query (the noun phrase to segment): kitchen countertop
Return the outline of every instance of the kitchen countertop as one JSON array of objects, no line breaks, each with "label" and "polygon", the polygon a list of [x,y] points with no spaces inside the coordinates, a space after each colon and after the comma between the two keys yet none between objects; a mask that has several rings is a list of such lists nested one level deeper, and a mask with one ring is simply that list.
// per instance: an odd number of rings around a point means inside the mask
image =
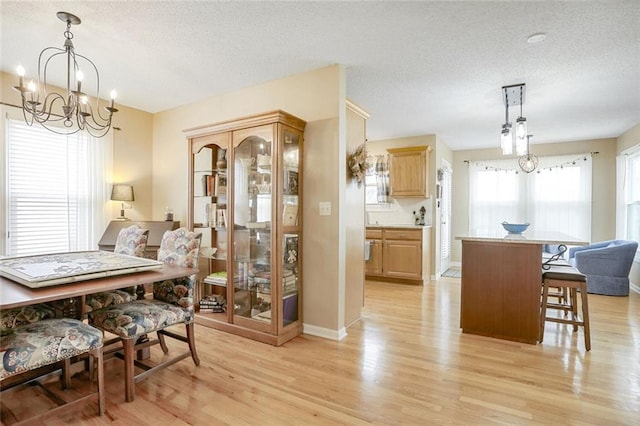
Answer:
[{"label": "kitchen countertop", "polygon": [[369,224],[371,225],[366,225],[366,228],[376,229],[393,228],[419,229],[426,228],[431,228],[431,225],[423,225],[401,224],[391,224],[393,225],[385,224]]},{"label": "kitchen countertop", "polygon": [[526,231],[522,234],[509,234],[505,231],[501,231],[494,233],[479,232],[475,233],[472,232],[465,236],[456,236],[455,240],[470,241],[493,242],[498,242],[522,244],[561,244],[578,246],[590,244],[587,242],[565,234],[556,232],[528,232]]}]

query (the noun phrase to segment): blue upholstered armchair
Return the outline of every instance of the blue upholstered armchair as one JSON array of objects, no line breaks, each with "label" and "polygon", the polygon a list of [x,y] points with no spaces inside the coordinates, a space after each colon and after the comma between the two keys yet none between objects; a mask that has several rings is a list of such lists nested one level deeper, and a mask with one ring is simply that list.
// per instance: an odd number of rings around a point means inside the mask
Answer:
[{"label": "blue upholstered armchair", "polygon": [[636,241],[614,240],[597,242],[587,246],[574,247],[569,250],[569,262],[581,272],[587,276],[587,289],[588,293],[618,296],[629,296],[629,274],[638,245]]}]

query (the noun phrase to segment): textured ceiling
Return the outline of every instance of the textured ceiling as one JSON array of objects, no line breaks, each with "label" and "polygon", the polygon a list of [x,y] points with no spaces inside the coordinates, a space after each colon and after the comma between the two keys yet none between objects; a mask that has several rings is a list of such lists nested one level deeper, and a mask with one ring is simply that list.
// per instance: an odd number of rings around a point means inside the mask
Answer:
[{"label": "textured ceiling", "polygon": [[[504,119],[501,86],[526,82],[527,92],[523,111],[528,120],[533,144],[618,136],[640,121],[640,1],[526,2],[399,2],[395,1],[321,2],[208,2],[115,2],[1,1],[1,69],[12,74],[20,63],[34,76],[39,52],[46,46],[62,46],[64,26],[56,17],[56,11],[68,11],[81,17],[82,25],[72,27],[76,52],[90,57],[100,69],[103,97],[113,86],[119,90],[118,102],[153,113],[272,80],[336,63],[346,67],[348,97],[369,112],[368,139],[373,140],[435,133],[454,150],[499,146],[499,130]],[[540,44],[527,44],[528,35],[544,31],[548,38]]]}]

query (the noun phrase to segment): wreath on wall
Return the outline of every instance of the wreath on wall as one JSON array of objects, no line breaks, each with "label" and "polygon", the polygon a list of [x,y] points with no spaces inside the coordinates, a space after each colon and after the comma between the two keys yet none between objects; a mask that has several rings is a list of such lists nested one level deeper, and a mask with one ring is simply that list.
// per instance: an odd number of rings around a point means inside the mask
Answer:
[{"label": "wreath on wall", "polygon": [[348,166],[353,178],[357,181],[358,187],[360,187],[365,178],[366,173],[368,169],[372,166],[372,161],[367,152],[366,146],[365,142],[359,146],[357,148],[353,153],[348,156]]}]

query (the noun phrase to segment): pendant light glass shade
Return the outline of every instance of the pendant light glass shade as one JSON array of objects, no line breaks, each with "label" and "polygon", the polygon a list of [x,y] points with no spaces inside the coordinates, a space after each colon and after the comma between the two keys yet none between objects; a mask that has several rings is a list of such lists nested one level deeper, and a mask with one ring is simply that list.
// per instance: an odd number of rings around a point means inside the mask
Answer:
[{"label": "pendant light glass shade", "polygon": [[519,117],[516,121],[516,155],[520,156],[525,154],[527,149],[527,122],[525,117]]},{"label": "pendant light glass shade", "polygon": [[507,123],[502,126],[501,139],[501,147],[503,155],[511,155],[513,152],[513,135],[511,131],[511,123]]}]

